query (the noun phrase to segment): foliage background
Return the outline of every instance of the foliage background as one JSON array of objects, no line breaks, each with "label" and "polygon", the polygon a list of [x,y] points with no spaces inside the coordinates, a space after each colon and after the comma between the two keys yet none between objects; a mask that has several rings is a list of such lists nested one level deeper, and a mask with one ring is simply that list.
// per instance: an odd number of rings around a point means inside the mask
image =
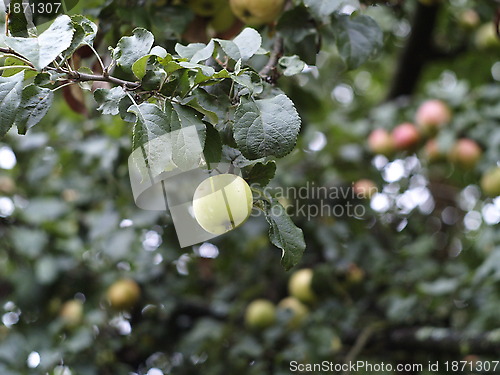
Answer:
[{"label": "foliage background", "polygon": [[[318,298],[304,322],[293,330],[287,326],[288,315],[281,312],[275,325],[258,332],[243,325],[244,308],[255,298],[265,298],[277,303],[287,295],[288,273],[280,265],[281,252],[269,243],[264,217],[252,218],[239,229],[201,246],[180,249],[169,216],[135,208],[128,178],[127,160],[131,149],[131,128],[119,118],[99,114],[92,95],[77,88],[60,92],[47,117],[24,137],[12,131],[0,142],[0,292],[2,323],[0,327],[0,369],[3,374],[193,374],[202,373],[288,374],[290,361],[315,364],[325,359],[336,363],[355,358],[380,363],[425,363],[429,361],[495,359],[500,350],[498,282],[500,278],[500,200],[483,197],[478,185],[481,174],[500,161],[499,48],[478,49],[475,30],[462,27],[459,16],[467,9],[474,9],[484,24],[494,17],[494,2],[461,0],[428,7],[413,1],[364,6],[360,12],[373,18],[382,29],[384,44],[376,58],[353,70],[348,70],[332,40],[326,38],[316,59],[315,43],[299,43],[297,34],[316,41],[320,32],[313,24],[279,23],[288,54],[296,53],[316,68],[292,77],[281,77],[277,84],[293,99],[304,122],[295,152],[279,161],[274,186],[346,186],[363,177],[375,180],[381,193],[370,200],[354,200],[368,211],[363,217],[293,217],[304,232],[308,249],[297,268],[313,267]],[[454,111],[453,121],[438,137],[445,149],[463,135],[475,139],[485,151],[475,170],[463,170],[447,162],[429,163],[421,151],[399,154],[392,161],[370,153],[365,145],[368,133],[376,127],[393,128],[397,123],[413,120],[417,105],[427,98],[443,98]],[[152,30],[157,43],[172,52],[176,42],[205,41],[206,20],[194,15],[190,7],[165,1],[82,1],[73,12],[87,15],[100,25],[98,48],[101,55],[137,26]],[[416,26],[423,7],[437,15],[436,25],[428,25],[434,46],[433,54],[418,45],[408,52],[416,58],[424,53],[421,73],[399,67],[403,49],[410,44],[411,25]],[[131,312],[117,312],[109,307],[104,292],[116,279],[134,278],[141,287],[140,301]],[[60,317],[62,303],[74,299],[83,300],[83,318],[71,326]],[[411,90],[395,94],[396,79],[405,79],[418,78]],[[259,29],[270,49],[275,30]],[[352,270],[361,271],[361,281],[352,282]],[[15,154],[16,165],[8,169],[10,151]],[[295,1],[297,13],[305,10]],[[294,45],[310,50],[291,50]]]}]

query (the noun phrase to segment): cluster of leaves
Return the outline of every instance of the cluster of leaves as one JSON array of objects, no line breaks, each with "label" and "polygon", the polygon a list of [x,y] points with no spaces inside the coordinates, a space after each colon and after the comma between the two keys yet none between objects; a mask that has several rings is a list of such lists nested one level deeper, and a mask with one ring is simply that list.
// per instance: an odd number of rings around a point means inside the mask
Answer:
[{"label": "cluster of leaves", "polygon": [[[3,116],[0,125],[0,135],[4,135],[14,123],[22,134],[39,122],[48,111],[54,99],[53,91],[57,89],[59,81],[66,79],[69,84],[80,81],[105,80],[122,85],[109,89],[97,89],[94,94],[103,114],[120,115],[123,120],[134,122],[132,151],[165,134],[194,126],[208,163],[231,162],[240,158],[238,167],[242,168],[248,182],[265,186],[274,175],[275,165],[269,158],[281,158],[292,151],[296,143],[301,121],[293,103],[281,90],[269,84],[253,67],[253,57],[270,53],[262,49],[262,38],[255,29],[246,28],[231,41],[216,38],[207,43],[176,44],[174,56],[159,46],[154,46],[154,35],[142,28],[135,29],[132,36],[121,38],[112,52],[113,78],[104,65],[102,78],[86,73],[89,68],[80,68],[78,72],[71,67],[70,58],[80,46],[92,46],[98,29],[93,22],[81,16],[60,16],[38,37],[3,36],[1,42],[4,46],[6,73],[0,78]],[[349,66],[356,67],[369,58],[381,43],[381,35],[375,22],[369,17],[359,16],[351,20],[349,16],[336,13],[343,3],[339,2],[324,9],[315,2],[299,4],[294,11],[281,17],[283,26],[307,7],[313,16],[321,19],[322,27],[337,35],[341,55]],[[270,210],[281,203],[270,198],[258,206],[266,211],[271,228],[270,235],[274,244],[283,250],[283,265],[287,270],[297,264],[305,248],[302,232],[287,218],[275,217]],[[185,135],[175,146],[177,167],[193,166],[199,158],[191,139]],[[299,74],[306,65],[297,55],[281,57],[277,63],[285,76]],[[285,38],[300,45],[307,44],[304,39]],[[274,210],[286,215],[286,210]]]}]

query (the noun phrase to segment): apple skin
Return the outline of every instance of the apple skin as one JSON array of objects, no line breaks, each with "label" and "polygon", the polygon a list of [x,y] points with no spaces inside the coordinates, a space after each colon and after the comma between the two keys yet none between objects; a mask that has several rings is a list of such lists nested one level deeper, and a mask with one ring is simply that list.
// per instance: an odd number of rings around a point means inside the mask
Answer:
[{"label": "apple skin", "polygon": [[205,17],[209,17],[214,15],[223,7],[227,0],[189,0],[188,5],[194,13],[200,16]]},{"label": "apple skin", "polygon": [[289,280],[288,285],[288,290],[290,295],[296,298],[300,301],[304,303],[308,303],[316,301],[316,296],[312,288],[312,281],[314,274],[313,270],[309,268],[305,268],[297,271],[293,273]]},{"label": "apple skin", "polygon": [[395,148],[399,150],[413,150],[420,140],[420,134],[414,124],[408,123],[402,123],[394,128],[392,132],[392,137]]},{"label": "apple skin", "polygon": [[232,27],[236,19],[231,9],[227,3],[226,5],[219,9],[210,21],[210,25],[216,33],[220,33],[226,31]]},{"label": "apple skin", "polygon": [[220,235],[229,231],[241,225],[249,216],[251,212],[253,203],[253,199],[251,190],[248,184],[239,176],[231,174],[222,174],[210,177],[200,183],[195,192],[193,198],[193,208],[195,218],[201,227],[208,232],[213,234]]},{"label": "apple skin", "polygon": [[395,150],[393,140],[389,132],[384,129],[379,128],[374,130],[370,133],[368,139],[368,146],[371,151],[376,154],[380,154],[385,156],[389,156],[393,154]]},{"label": "apple skin", "polygon": [[450,151],[448,156],[450,161],[455,164],[461,167],[467,169],[473,169],[481,157],[482,151],[480,147],[474,140],[466,138],[462,138],[457,141]]},{"label": "apple skin", "polygon": [[82,320],[83,314],[83,303],[79,300],[73,299],[75,300],[70,300],[66,302],[62,305],[60,310],[59,315],[64,322],[66,326],[74,327],[80,324]]},{"label": "apple skin", "polygon": [[431,139],[426,142],[426,143],[423,149],[423,153],[426,159],[430,162],[435,162],[441,160],[445,156],[441,150],[440,149],[438,143],[436,139]]},{"label": "apple skin", "polygon": [[481,20],[477,12],[473,9],[465,9],[459,16],[459,24],[465,29],[470,30],[474,29],[479,26]]},{"label": "apple skin", "polygon": [[288,310],[292,312],[292,315],[288,323],[290,328],[297,328],[307,316],[309,314],[309,310],[306,305],[305,305],[296,298],[294,297],[287,297],[280,301],[278,305],[278,309],[283,310]]},{"label": "apple skin", "polygon": [[480,26],[476,32],[474,41],[477,48],[481,50],[494,49],[498,49],[500,46],[500,40],[496,33],[495,26],[493,22],[489,22]]},{"label": "apple skin", "polygon": [[128,310],[132,308],[138,301],[140,297],[141,293],[139,285],[135,281],[131,279],[122,279],[117,281],[110,286],[107,291],[107,298],[109,302],[112,307],[118,310]]},{"label": "apple skin", "polygon": [[376,185],[372,180],[368,179],[360,179],[353,184],[353,190],[356,195],[361,198],[368,199],[370,199],[374,194],[378,192],[377,186]]},{"label": "apple skin", "polygon": [[424,133],[429,134],[435,134],[438,128],[450,122],[451,118],[451,112],[449,108],[443,101],[434,99],[435,100],[428,100],[422,103],[417,110],[415,118],[416,124],[422,129]]},{"label": "apple skin", "polygon": [[273,303],[267,300],[263,299],[258,299],[251,302],[247,307],[245,314],[245,323],[247,327],[257,329],[261,329],[266,328],[274,324],[276,317],[276,309]]},{"label": "apple skin", "polygon": [[235,16],[245,23],[252,26],[259,26],[265,24],[274,22],[282,12],[286,0],[230,0],[230,6]]},{"label": "apple skin", "polygon": [[16,185],[14,181],[11,177],[5,176],[0,176],[0,191],[1,193],[10,194],[14,192],[16,188]]},{"label": "apple skin", "polygon": [[491,197],[495,197],[500,196],[500,167],[496,167],[491,169],[484,173],[481,179],[480,184],[482,190],[484,194]]}]

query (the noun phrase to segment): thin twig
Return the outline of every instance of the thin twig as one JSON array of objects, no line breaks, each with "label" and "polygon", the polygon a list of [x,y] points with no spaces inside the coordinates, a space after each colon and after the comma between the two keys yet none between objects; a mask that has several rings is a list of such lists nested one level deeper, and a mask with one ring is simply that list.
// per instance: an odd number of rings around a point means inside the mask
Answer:
[{"label": "thin twig", "polygon": [[279,59],[283,53],[284,42],[282,36],[277,36],[274,42],[273,48],[269,59],[267,63],[261,70],[258,74],[263,77],[268,77],[273,70],[274,72]]},{"label": "thin twig", "polygon": [[[354,345],[351,349],[347,354],[345,358],[344,363],[349,363],[355,360],[356,357],[358,356],[369,341],[372,335],[379,329],[383,327],[383,323],[377,322],[372,324],[371,324],[364,328],[358,336]],[[351,372],[348,370],[342,372],[343,375],[347,375]]]}]

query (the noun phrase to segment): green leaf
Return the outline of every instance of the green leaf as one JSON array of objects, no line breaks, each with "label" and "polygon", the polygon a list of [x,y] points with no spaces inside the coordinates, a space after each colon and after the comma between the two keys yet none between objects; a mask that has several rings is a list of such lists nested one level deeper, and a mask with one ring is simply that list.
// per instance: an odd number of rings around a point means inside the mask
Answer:
[{"label": "green leaf", "polygon": [[84,31],[84,37],[82,41],[83,44],[92,45],[95,38],[97,34],[98,28],[96,24],[85,17],[81,15],[74,15],[70,17],[74,25],[75,24],[81,26]]},{"label": "green leaf", "polygon": [[[170,138],[165,136],[171,130],[168,115],[154,104],[148,103],[143,103],[137,106],[133,105],[127,110],[136,115],[136,121],[133,130],[133,142],[132,149],[134,150],[138,148],[142,148],[142,154],[149,168],[148,173],[154,177],[161,173],[172,164],[172,154]],[[145,172],[143,178],[147,176]]]},{"label": "green leaf", "polygon": [[258,100],[251,100],[243,98],[235,113],[234,136],[235,140],[243,154],[250,159],[256,159],[269,156],[283,157],[292,151],[295,145],[300,128],[301,122],[300,118],[291,100],[285,94],[280,94],[273,98]]},{"label": "green leaf", "polygon": [[10,77],[0,77],[0,137],[4,136],[13,125],[22,99],[22,86],[24,78],[24,71]]},{"label": "green leaf", "polygon": [[[19,73],[19,72],[24,71],[28,68],[28,65],[23,61],[15,57],[6,57],[2,65],[3,66],[7,67],[8,66],[24,66],[27,68],[13,68],[4,70],[2,74],[3,77],[9,77]],[[31,71],[35,74],[37,74],[37,72],[33,71]]]},{"label": "green leaf", "polygon": [[[197,112],[191,108],[177,104],[173,104],[171,115],[172,120],[171,124],[172,136],[172,158],[175,164],[180,168],[184,170],[188,170],[199,164],[201,160],[203,150],[206,138],[206,126],[198,116]],[[169,107],[167,105],[167,114]]]},{"label": "green leaf", "polygon": [[219,163],[221,159],[222,155],[222,142],[218,131],[211,125],[206,125],[206,137],[204,149],[204,155],[205,159],[209,165],[210,169],[210,164],[215,163]]},{"label": "green leaf", "polygon": [[248,60],[252,57],[258,52],[261,47],[262,43],[262,38],[260,34],[255,30],[251,28],[245,28],[242,32],[231,41],[216,39],[216,40],[221,46],[227,56],[236,61],[240,60],[240,59],[244,61]]},{"label": "green leaf", "polygon": [[341,6],[346,5],[346,4],[351,5],[357,9],[359,9],[360,5],[358,0],[303,0],[305,6],[310,9],[315,18],[319,19],[324,20],[333,14],[333,13],[341,8]]},{"label": "green leaf", "polygon": [[185,46],[182,45],[178,43],[175,46],[175,50],[180,57],[188,60],[192,59],[195,54],[199,51],[205,48],[207,46],[203,43],[192,43]]},{"label": "green leaf", "polygon": [[149,141],[170,132],[170,124],[166,114],[155,104],[147,103],[143,103],[137,106],[133,105],[127,111],[136,114],[136,123],[133,130],[133,144],[132,149],[134,150],[139,147],[145,145]]},{"label": "green leaf", "polygon": [[246,178],[250,184],[257,184],[261,186],[266,186],[275,175],[276,171],[276,164],[274,161],[270,161],[266,163],[259,162],[254,165],[248,174]]},{"label": "green leaf", "polygon": [[133,31],[133,35],[128,37],[122,37],[118,43],[117,46],[113,52],[113,58],[116,60],[117,64],[126,70],[131,71],[133,65],[136,61],[144,56],[149,54],[154,42],[154,37],[152,33],[145,29],[141,28],[137,28]]},{"label": "green leaf", "polygon": [[283,70],[283,74],[286,76],[292,76],[301,73],[304,69],[306,65],[297,55],[292,55],[294,56],[284,56],[279,59],[279,65]]},{"label": "green leaf", "polygon": [[339,15],[334,23],[334,32],[336,35],[336,42],[341,56],[350,69],[354,69],[358,67],[366,61],[378,51],[382,47],[383,41],[383,35],[381,30],[375,21],[371,18],[367,16],[358,16],[354,18],[344,15]]},{"label": "green leaf", "polygon": [[163,59],[167,58],[168,52],[161,47],[155,46],[148,55],[142,57],[137,60],[132,66],[132,70],[134,74],[138,79],[142,80],[146,74],[148,68],[158,59],[155,58],[159,57]]},{"label": "green leaf", "polygon": [[214,42],[212,39],[205,47],[199,50],[191,57],[190,62],[196,64],[202,61],[209,59],[212,55],[214,51],[215,47]]},{"label": "green leaf", "polygon": [[51,63],[63,52],[70,47],[73,37],[75,31],[72,24],[70,17],[63,15],[57,18],[50,26],[50,27],[37,38],[6,37],[5,42],[9,47],[26,58],[39,70],[44,68]]},{"label": "green leaf", "polygon": [[96,109],[107,115],[115,115],[119,114],[120,102],[123,98],[127,96],[125,91],[120,87],[116,87],[111,89],[104,89],[100,88],[94,91],[94,97],[96,101],[100,106]]},{"label": "green leaf", "polygon": [[269,233],[269,239],[273,244],[282,250],[282,256],[281,263],[285,270],[288,270],[298,264],[302,257],[306,246],[302,230],[296,226],[286,212],[285,208],[276,200],[273,198],[271,204],[267,207],[266,214],[266,218],[270,226]]},{"label": "green leaf", "polygon": [[38,124],[47,113],[53,103],[54,95],[52,90],[39,87],[35,85],[28,85],[23,90],[21,104],[16,119],[16,125],[20,134],[25,134],[27,130]]}]

